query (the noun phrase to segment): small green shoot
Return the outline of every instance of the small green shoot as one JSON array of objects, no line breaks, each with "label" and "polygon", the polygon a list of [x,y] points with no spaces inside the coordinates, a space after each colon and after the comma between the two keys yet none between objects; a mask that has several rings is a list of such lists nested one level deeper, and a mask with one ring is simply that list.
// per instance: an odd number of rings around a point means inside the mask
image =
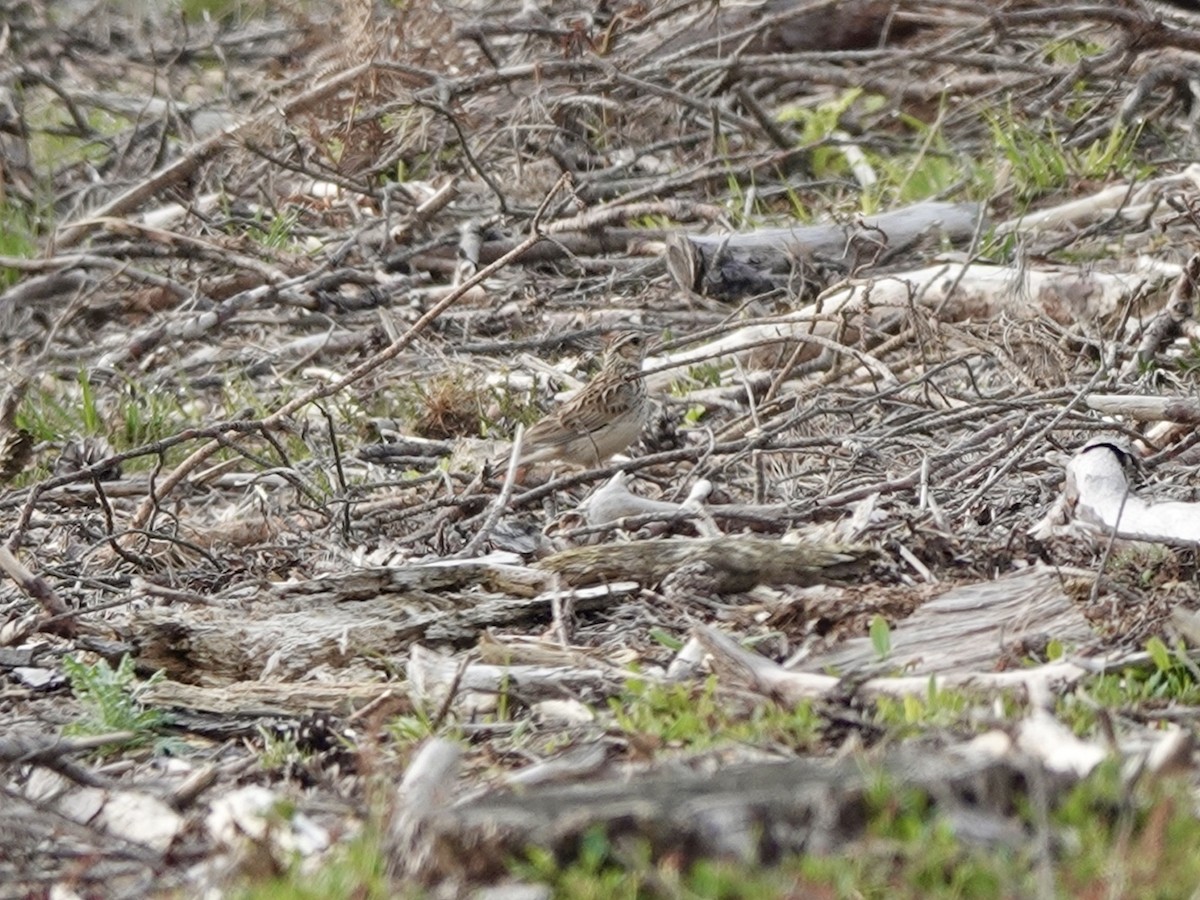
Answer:
[{"label": "small green shoot", "polygon": [[414,713],[397,716],[389,721],[385,729],[400,747],[412,747],[432,737],[437,736],[453,741],[462,739],[461,731],[453,722],[442,725],[440,729],[436,729],[426,710],[418,708]]},{"label": "small green shoot", "polygon": [[258,225],[251,228],[249,232],[250,236],[258,241],[265,247],[271,249],[297,252],[301,251],[299,239],[294,233],[299,220],[299,215],[295,210],[276,214],[267,221],[265,227]]},{"label": "small green shoot", "polygon": [[258,764],[263,770],[271,772],[284,770],[293,765],[303,765],[312,756],[301,749],[294,738],[276,733],[270,729],[259,724],[258,730],[263,742],[263,749],[258,755]]},{"label": "small green shoot", "polygon": [[912,203],[961,189],[976,197],[983,198],[990,196],[994,186],[994,172],[962,152],[946,139],[942,124],[947,106],[943,103],[934,122],[928,123],[914,116],[902,113],[898,115],[897,121],[922,139],[914,150],[892,152],[881,156],[870,155],[871,164],[879,177],[878,182],[863,193],[863,211],[869,213],[893,207],[898,203]]},{"label": "small green shoot", "polygon": [[129,449],[160,440],[178,432],[185,424],[185,418],[179,399],[167,390],[153,385],[142,387],[130,384],[117,403],[116,418],[118,425],[114,430],[113,441],[115,447],[120,450]]},{"label": "small green shoot", "polygon": [[1084,41],[1073,37],[1054,40],[1046,49],[1044,54],[1047,61],[1058,64],[1074,65],[1090,57],[1094,57],[1108,52],[1108,48],[1098,42]]},{"label": "small green shoot", "polygon": [[[873,722],[896,737],[918,734],[927,729],[951,729],[961,732],[973,733],[988,727],[997,695],[990,693],[979,693],[940,687],[931,675],[924,693],[909,693],[901,697],[881,696],[875,700]],[[998,699],[1003,705],[1006,715],[1019,716],[1020,704],[1009,695],[1001,694]]]},{"label": "small green shoot", "polygon": [[[581,900],[600,900],[609,898],[634,900],[641,895],[639,888],[650,879],[649,866],[649,851],[643,844],[636,849],[637,864],[632,860],[614,858],[614,850],[608,837],[602,828],[594,827],[580,837],[575,860],[568,865],[560,866],[552,851],[538,847],[528,848],[524,859],[513,861],[510,865],[511,872],[522,880],[548,884],[555,890],[555,896],[577,898]],[[622,856],[632,855],[630,849],[624,849]]]},{"label": "small green shoot", "polygon": [[1173,667],[1174,663],[1171,652],[1163,641],[1159,637],[1155,636],[1149,639],[1146,646],[1147,651],[1159,673],[1166,673]]},{"label": "small green shoot", "polygon": [[890,627],[887,622],[882,616],[877,614],[872,618],[869,629],[870,640],[877,657],[881,662],[886,660],[891,652],[891,636]]},{"label": "small green shoot", "polygon": [[688,368],[687,374],[697,387],[715,387],[720,386],[722,378],[722,367],[715,363],[700,363]]},{"label": "small green shoot", "polygon": [[684,426],[690,428],[698,426],[701,421],[707,414],[708,410],[706,406],[699,404],[691,404],[688,408],[684,416],[683,421]]},{"label": "small green shoot", "polygon": [[97,407],[95,393],[88,373],[81,369],[78,375],[78,381],[81,393],[81,410],[84,434],[90,436],[100,435],[103,430],[103,422]]},{"label": "small green shoot", "polygon": [[798,145],[811,148],[808,157],[808,167],[816,179],[836,179],[846,177],[851,169],[835,135],[841,125],[841,118],[857,103],[867,114],[879,110],[886,101],[882,96],[865,94],[861,88],[850,88],[832,101],[813,107],[795,105],[784,107],[777,116],[778,122],[791,124],[799,133]]},{"label": "small green shoot", "polygon": [[652,628],[649,632],[649,637],[661,645],[677,653],[684,645],[683,641],[679,640],[676,636],[660,628]]},{"label": "small green shoot", "polygon": [[1097,725],[1097,708],[1128,714],[1132,710],[1144,716],[1167,707],[1200,705],[1200,680],[1196,676],[1196,666],[1181,649],[1173,650],[1159,638],[1151,637],[1145,647],[1150,658],[1149,665],[1128,666],[1120,670],[1106,673],[1082,681],[1073,693],[1060,698],[1056,706],[1056,714],[1076,733],[1082,735],[1094,734]]},{"label": "small green shoot", "polygon": [[267,11],[267,4],[261,0],[254,2],[250,0],[177,0],[180,14],[187,20],[194,22],[229,22],[244,23],[263,17]]}]

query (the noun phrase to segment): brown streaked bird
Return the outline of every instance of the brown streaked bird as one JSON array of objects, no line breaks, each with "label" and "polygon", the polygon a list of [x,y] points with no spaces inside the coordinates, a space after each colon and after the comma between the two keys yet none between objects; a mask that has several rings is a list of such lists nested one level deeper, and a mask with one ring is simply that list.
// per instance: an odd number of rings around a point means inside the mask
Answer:
[{"label": "brown streaked bird", "polygon": [[608,346],[600,371],[590,382],[561,406],[538,421],[525,432],[520,464],[523,468],[535,463],[559,460],[587,467],[598,466],[613,455],[626,449],[640,435],[647,409],[647,392],[641,369],[647,341],[645,335],[635,332],[621,332]]}]

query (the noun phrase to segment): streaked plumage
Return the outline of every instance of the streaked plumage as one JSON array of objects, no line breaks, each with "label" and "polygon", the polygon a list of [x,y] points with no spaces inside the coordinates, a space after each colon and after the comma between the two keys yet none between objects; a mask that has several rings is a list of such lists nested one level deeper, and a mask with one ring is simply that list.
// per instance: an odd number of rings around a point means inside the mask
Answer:
[{"label": "streaked plumage", "polygon": [[559,460],[582,466],[598,466],[613,455],[626,449],[640,435],[647,409],[647,391],[641,372],[646,340],[644,334],[627,332],[617,337],[609,346],[600,370],[593,380],[561,406],[530,427],[525,434],[520,465]]}]

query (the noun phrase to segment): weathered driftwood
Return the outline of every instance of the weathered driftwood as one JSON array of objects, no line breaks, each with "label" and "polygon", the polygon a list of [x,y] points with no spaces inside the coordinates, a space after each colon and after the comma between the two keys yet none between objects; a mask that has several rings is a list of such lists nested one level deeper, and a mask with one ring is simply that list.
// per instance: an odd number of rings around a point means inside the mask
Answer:
[{"label": "weathered driftwood", "polygon": [[803,662],[803,667],[814,672],[832,668],[842,673],[879,665],[904,674],[982,672],[994,669],[999,661],[1017,654],[1018,660],[1027,655],[1023,647],[1044,645],[1048,639],[1055,639],[1070,648],[1090,641],[1096,636],[1067,593],[1062,574],[1047,566],[1038,566],[994,580],[955,588],[921,606],[908,618],[891,626],[889,652],[882,661],[869,638],[855,638],[826,653]]},{"label": "weathered driftwood", "polygon": [[1200,424],[1200,402],[1191,398],[1154,395],[1091,394],[1084,399],[1088,407],[1106,415],[1119,415],[1145,422],[1154,421],[1165,421],[1193,425]]},{"label": "weathered driftwood", "polygon": [[[891,649],[882,660],[869,638],[852,639],[834,650],[804,662],[804,671],[792,671],[744,648],[717,630],[701,627],[694,633],[700,645],[710,654],[712,668],[732,682],[762,694],[793,702],[843,690],[846,676],[855,679],[857,691],[868,696],[927,692],[932,674],[938,686],[1037,691],[1044,684],[1066,684],[1085,674],[1083,667],[1068,662],[1028,669],[1019,664],[1053,638],[1070,648],[1092,641],[1094,632],[1069,598],[1061,573],[1040,565],[1004,578],[954,589],[927,603],[890,631]],[[613,675],[601,667],[572,665],[530,666],[465,664],[414,645],[409,658],[408,681],[415,701],[440,705],[452,684],[462,691],[495,695],[512,685],[533,700],[569,692],[612,693]],[[1011,664],[1012,671],[995,672],[1001,663]],[[676,542],[641,542],[650,546]]]},{"label": "weathered driftwood", "polygon": [[1162,350],[1183,333],[1186,323],[1194,321],[1197,288],[1200,281],[1200,255],[1193,254],[1184,266],[1167,300],[1144,327],[1135,353],[1122,365],[1122,375],[1126,378],[1133,378],[1152,362]]},{"label": "weathered driftwood", "polygon": [[1027,236],[1047,231],[1080,231],[1095,223],[1119,218],[1126,223],[1147,222],[1158,209],[1165,215],[1172,215],[1171,208],[1161,202],[1169,192],[1190,193],[1200,186],[1200,165],[1193,163],[1180,172],[1174,172],[1149,179],[1143,182],[1120,183],[1052,207],[1021,213],[1018,217],[995,225],[998,234],[1020,233]]},{"label": "weathered driftwood", "polygon": [[[327,593],[316,595],[313,603],[294,598],[272,599],[268,593],[246,608],[210,607],[200,614],[194,609],[151,609],[138,612],[129,621],[127,638],[136,639],[139,664],[155,669],[164,669],[170,679],[205,685],[220,685],[244,680],[303,678],[319,666],[340,668],[359,658],[400,654],[415,641],[473,641],[488,627],[508,627],[549,620],[556,593],[516,599],[477,592],[440,595],[422,592],[351,596],[346,603]],[[638,588],[627,581],[572,592],[574,609],[585,611],[607,608]]]},{"label": "weathered driftwood", "polygon": [[772,585],[789,584],[805,586],[843,580],[865,574],[879,555],[875,550],[863,547],[794,544],[737,536],[676,540],[648,540],[575,548],[560,552],[538,562],[538,567],[559,575],[569,584],[591,584],[630,578],[645,584],[654,584],[685,567],[694,568],[705,588],[716,593],[730,593],[748,590],[758,584]]},{"label": "weathered driftwood", "polygon": [[388,834],[398,868],[412,875],[429,869],[431,847],[426,837],[430,820],[438,810],[448,806],[452,795],[453,779],[463,749],[456,743],[442,739],[433,739],[423,745],[410,763],[399,786]]},{"label": "weathered driftwood", "polygon": [[[587,831],[600,827],[614,843],[626,838],[645,841],[654,855],[680,853],[687,859],[714,857],[765,862],[787,853],[834,852],[863,835],[869,812],[868,793],[881,776],[894,784],[924,790],[949,813],[966,806],[979,815],[1005,820],[1024,776],[1022,756],[1003,758],[967,747],[935,751],[911,747],[876,758],[798,759],[783,762],[660,772],[566,786],[543,787],[485,797],[422,817],[425,840],[419,845],[426,875],[443,871],[458,872],[467,864],[475,877],[494,874],[508,857],[531,845],[549,848],[563,857],[574,857]],[[1063,775],[1057,783],[1063,786],[1074,781]]]},{"label": "weathered driftwood", "polygon": [[711,493],[713,484],[703,479],[694,484],[688,496],[680,503],[648,499],[629,490],[627,473],[619,472],[585,499],[578,508],[588,526],[599,528],[604,525],[618,524],[631,531],[653,523],[675,525],[689,523],[701,537],[718,537],[722,533],[717,523],[725,523],[737,528],[745,526],[758,531],[783,532],[792,521],[809,517],[807,511],[783,503],[767,505],[743,504],[726,504],[708,505],[704,501]]},{"label": "weathered driftwood", "polygon": [[668,269],[679,288],[724,300],[755,294],[792,283],[794,294],[798,268],[810,270],[825,268],[842,273],[866,267],[912,245],[915,241],[934,234],[957,242],[969,239],[977,231],[981,214],[980,204],[927,202],[872,216],[865,216],[852,223],[800,226],[716,235],[674,233],[667,237],[666,260]]},{"label": "weathered driftwood", "polygon": [[552,666],[518,665],[498,665],[475,662],[462,664],[459,660],[417,644],[411,647],[406,671],[409,696],[416,702],[435,708],[443,704],[450,690],[456,690],[473,712],[491,711],[503,693],[526,703],[547,699],[584,696],[604,698],[618,693],[628,675],[627,671],[600,665],[589,667],[574,665]]},{"label": "weathered driftwood", "polygon": [[833,350],[870,368],[886,382],[896,378],[856,346],[867,330],[896,331],[896,322],[914,308],[933,310],[942,321],[987,321],[1005,314],[1022,320],[1044,316],[1068,326],[1105,320],[1125,310],[1131,299],[1144,297],[1149,286],[1177,276],[1178,269],[1160,268],[1154,271],[1113,274],[1089,270],[1045,271],[979,264],[946,263],[909,271],[859,279],[786,316],[768,323],[748,325],[713,341],[647,362],[654,373],[646,377],[651,390],[665,391],[677,374],[671,370],[701,362],[711,362],[766,346],[772,353],[760,357],[759,366],[772,366],[779,357],[803,364]]},{"label": "weathered driftwood", "polygon": [[702,516],[703,500],[711,493],[712,487],[710,481],[702,480],[693,485],[688,497],[681,503],[662,501],[642,497],[629,490],[627,473],[618,472],[607,483],[596,490],[579,506],[588,525],[599,525],[613,522],[629,517],[658,515],[675,517]]},{"label": "weathered driftwood", "polygon": [[1168,500],[1155,501],[1135,494],[1128,478],[1133,456],[1126,441],[1120,438],[1101,437],[1090,440],[1067,466],[1067,477],[1062,496],[1052,509],[1031,531],[1037,537],[1049,537],[1064,528],[1132,540],[1191,546],[1200,542],[1200,503]]},{"label": "weathered driftwood", "polygon": [[280,682],[248,681],[209,687],[164,680],[144,688],[139,694],[139,701],[151,706],[190,710],[232,717],[288,716],[306,715],[315,711],[328,711],[340,715],[346,715],[390,693],[406,703],[404,692],[383,682],[355,681],[332,681]]},{"label": "weathered driftwood", "polygon": [[79,784],[99,787],[109,784],[108,779],[73,761],[71,757],[96,750],[106,745],[130,740],[136,736],[133,732],[124,731],[73,738],[68,738],[14,729],[0,739],[0,767],[8,765],[39,765],[50,769]]},{"label": "weathered driftwood", "polygon": [[[1066,790],[1093,771],[1112,751],[1108,746],[1080,739],[1043,709],[1037,708],[1006,730],[993,730],[954,747],[908,746],[878,754],[722,765],[705,762],[561,786],[531,786],[463,799],[455,806],[425,802],[426,798],[447,796],[453,784],[460,751],[451,743],[435,739],[422,748],[402,785],[391,832],[397,840],[393,848],[412,874],[460,873],[465,861],[473,876],[493,875],[506,859],[532,845],[550,849],[564,859],[578,855],[584,835],[599,827],[617,845],[626,837],[648,843],[652,855],[679,854],[687,860],[700,857],[732,858],[746,862],[768,862],[790,853],[845,853],[847,845],[863,837],[870,813],[869,792],[883,780],[893,789],[910,788],[925,792],[945,820],[969,841],[972,835],[1021,847],[1029,833],[1012,814],[1016,799],[1030,788],[1031,776],[1051,794]],[[1142,746],[1123,745],[1119,752],[1139,771],[1158,773],[1189,766],[1194,743],[1190,730],[1174,728]]]},{"label": "weathered driftwood", "polygon": [[482,585],[490,589],[531,596],[541,591],[547,583],[544,575],[521,564],[520,557],[514,554],[501,552],[471,559],[451,559],[401,566],[363,567],[344,572],[326,574],[307,580],[279,583],[272,586],[271,593],[276,598],[307,599],[311,601],[343,602],[376,597],[382,594],[469,588]]},{"label": "weathered driftwood", "polygon": [[46,579],[32,572],[5,546],[0,546],[0,571],[9,576],[25,594],[40,605],[42,612],[36,618],[28,617],[24,620],[7,623],[0,633],[5,643],[15,642],[20,634],[41,630],[69,637],[76,634],[79,624],[72,618],[57,618],[72,611],[70,607],[60,598]]},{"label": "weathered driftwood", "polygon": [[[628,253],[631,245],[665,237],[661,231],[652,229],[609,228],[598,231],[585,233],[556,233],[553,239],[544,239],[522,251],[519,261],[525,264],[534,264],[567,258],[576,255],[583,256],[610,253]],[[406,251],[398,254],[388,263],[393,266],[410,265],[414,268],[434,272],[452,272],[458,264],[458,242],[446,241],[439,247],[413,255]],[[482,242],[479,251],[479,264],[489,264],[501,258],[521,244],[520,238],[499,238]]]},{"label": "weathered driftwood", "polygon": [[848,682],[837,676],[789,670],[758,654],[745,650],[729,637],[716,629],[701,626],[693,632],[710,656],[710,665],[725,683],[742,687],[789,704],[826,696],[852,687],[859,694],[867,697],[917,695],[946,688],[993,690],[1013,689],[1040,696],[1049,690],[1071,684],[1089,673],[1084,667],[1073,662],[1060,661],[1032,668],[998,672],[959,671],[925,675],[906,675],[894,677],[878,677]]},{"label": "weathered driftwood", "polygon": [[856,241],[866,241],[873,246],[896,250],[931,234],[943,235],[953,240],[969,239],[978,227],[982,210],[980,204],[928,201],[873,215],[861,216],[851,223],[843,224],[836,223],[750,231],[720,235],[681,235],[690,243],[709,253],[736,251],[772,251],[795,256],[814,255],[846,260]]}]

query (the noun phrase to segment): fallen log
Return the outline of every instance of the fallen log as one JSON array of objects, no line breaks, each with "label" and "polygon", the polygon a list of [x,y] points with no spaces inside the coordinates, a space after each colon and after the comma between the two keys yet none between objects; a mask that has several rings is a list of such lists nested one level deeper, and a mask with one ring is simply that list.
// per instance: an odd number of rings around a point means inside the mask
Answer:
[{"label": "fallen log", "polygon": [[811,283],[822,289],[830,274],[865,270],[927,238],[964,242],[972,237],[981,223],[982,209],[978,203],[925,202],[873,216],[860,217],[850,223],[835,223],[713,235],[673,233],[666,237],[666,264],[669,272],[680,289],[727,301],[787,286],[794,295],[807,296],[809,292],[797,289],[799,282]]},{"label": "fallen log", "polygon": [[789,544],[767,540],[734,536],[713,538],[672,540],[644,540],[625,543],[579,547],[559,552],[538,562],[537,567],[559,575],[569,584],[591,584],[632,579],[644,584],[655,584],[686,567],[702,580],[705,588],[715,593],[733,593],[748,590],[756,585],[795,584],[805,586],[843,580],[868,572],[879,553],[869,548],[833,545]]}]

